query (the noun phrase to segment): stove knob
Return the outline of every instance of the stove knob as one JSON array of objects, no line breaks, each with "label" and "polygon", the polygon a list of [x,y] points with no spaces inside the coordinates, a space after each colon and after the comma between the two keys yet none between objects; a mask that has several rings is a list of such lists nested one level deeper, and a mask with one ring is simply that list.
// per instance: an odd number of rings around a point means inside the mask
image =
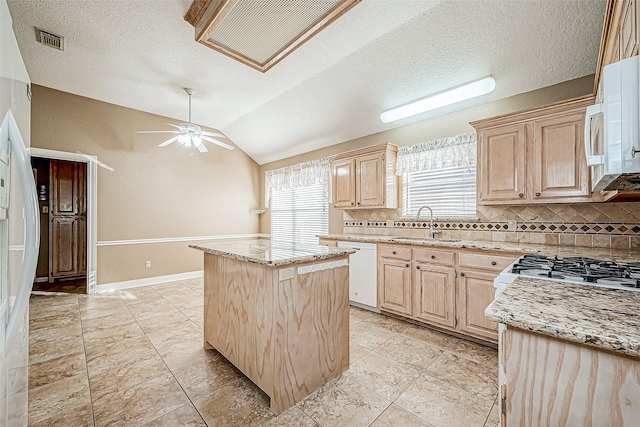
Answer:
[{"label": "stove knob", "polygon": [[523,198],[524,197],[524,193],[520,193],[519,192],[518,197]]}]

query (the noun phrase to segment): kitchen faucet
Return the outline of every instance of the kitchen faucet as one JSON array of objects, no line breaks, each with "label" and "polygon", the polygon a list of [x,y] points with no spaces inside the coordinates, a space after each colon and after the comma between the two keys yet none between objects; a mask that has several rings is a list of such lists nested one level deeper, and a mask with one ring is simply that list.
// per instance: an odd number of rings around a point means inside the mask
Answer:
[{"label": "kitchen faucet", "polygon": [[433,212],[431,208],[425,205],[425,206],[420,207],[418,211],[416,216],[416,220],[420,220],[420,216],[421,212],[425,208],[429,210],[430,214],[430,216],[429,235],[431,239],[434,239],[436,235],[440,233],[440,231],[438,230],[434,230],[433,227]]}]

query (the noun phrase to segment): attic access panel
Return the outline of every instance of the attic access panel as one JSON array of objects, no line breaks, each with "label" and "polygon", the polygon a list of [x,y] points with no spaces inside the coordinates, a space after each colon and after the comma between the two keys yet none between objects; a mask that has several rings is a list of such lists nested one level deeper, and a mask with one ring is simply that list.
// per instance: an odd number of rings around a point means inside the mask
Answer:
[{"label": "attic access panel", "polygon": [[196,41],[262,72],[265,72],[353,7],[362,0],[194,0],[184,19],[195,27]]}]

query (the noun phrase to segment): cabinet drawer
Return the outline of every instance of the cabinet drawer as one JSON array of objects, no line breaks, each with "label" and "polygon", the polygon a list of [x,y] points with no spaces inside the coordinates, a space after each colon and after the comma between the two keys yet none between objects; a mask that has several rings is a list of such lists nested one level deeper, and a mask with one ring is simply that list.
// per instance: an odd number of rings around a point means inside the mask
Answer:
[{"label": "cabinet drawer", "polygon": [[319,239],[319,245],[322,245],[332,247],[336,247],[338,246],[338,242],[335,240],[323,239]]},{"label": "cabinet drawer", "polygon": [[455,253],[453,252],[439,250],[437,249],[426,248],[424,249],[413,249],[413,258],[415,261],[452,266],[455,264]]},{"label": "cabinet drawer", "polygon": [[400,246],[394,245],[378,245],[378,255],[382,257],[407,260],[411,260],[411,248],[407,247]]},{"label": "cabinet drawer", "polygon": [[502,271],[517,259],[518,255],[509,256],[489,255],[473,253],[460,253],[459,258],[459,263],[460,267],[489,270]]}]

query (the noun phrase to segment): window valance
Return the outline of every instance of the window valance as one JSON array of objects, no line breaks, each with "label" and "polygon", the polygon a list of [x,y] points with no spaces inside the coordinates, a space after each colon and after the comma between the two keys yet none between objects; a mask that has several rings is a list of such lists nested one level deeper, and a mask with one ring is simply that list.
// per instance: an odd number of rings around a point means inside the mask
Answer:
[{"label": "window valance", "polygon": [[316,183],[323,184],[325,195],[329,200],[329,193],[331,174],[330,162],[328,158],[321,158],[323,159],[314,160],[267,171],[265,173],[265,206],[268,208],[272,190],[288,189],[311,186]]},{"label": "window valance", "polygon": [[420,143],[406,147],[399,147],[397,161],[396,174],[401,175],[411,172],[435,170],[452,167],[475,166],[477,157],[476,144],[476,132],[470,132],[453,136]]}]

